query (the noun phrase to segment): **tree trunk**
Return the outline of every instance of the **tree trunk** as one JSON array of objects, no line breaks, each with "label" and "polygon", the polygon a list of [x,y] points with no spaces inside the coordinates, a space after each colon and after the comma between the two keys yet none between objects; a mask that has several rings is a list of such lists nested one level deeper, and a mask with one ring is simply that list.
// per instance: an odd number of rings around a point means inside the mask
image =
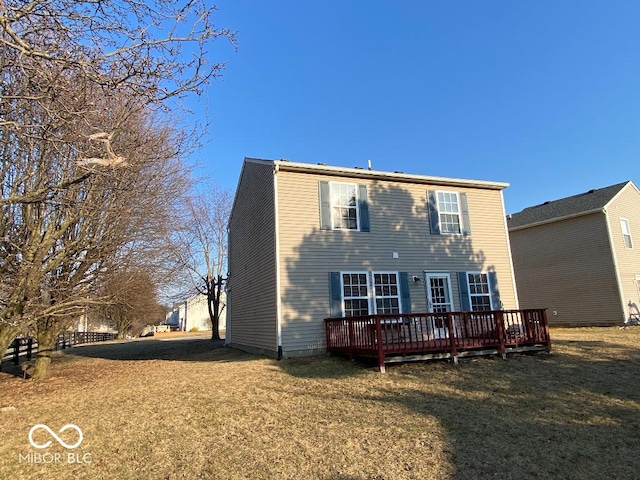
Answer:
[{"label": "tree trunk", "polygon": [[53,329],[47,329],[41,333],[39,332],[36,337],[38,344],[38,348],[32,378],[37,380],[42,379],[48,376],[51,362],[51,357],[58,335],[58,331],[52,331]]},{"label": "tree trunk", "polygon": [[0,362],[6,351],[19,332],[19,328],[7,325],[0,325]]}]

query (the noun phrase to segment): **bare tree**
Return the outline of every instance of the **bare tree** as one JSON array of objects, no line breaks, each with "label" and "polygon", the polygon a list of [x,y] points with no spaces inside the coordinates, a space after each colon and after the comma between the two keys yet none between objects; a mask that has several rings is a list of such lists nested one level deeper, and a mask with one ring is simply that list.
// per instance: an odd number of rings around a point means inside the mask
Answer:
[{"label": "bare tree", "polygon": [[180,160],[195,142],[194,132],[180,130],[180,121],[169,116],[169,108],[179,107],[182,96],[198,92],[225,67],[220,63],[207,64],[207,52],[216,38],[224,37],[235,43],[232,31],[212,27],[213,8],[206,1],[70,0],[0,0],[0,157],[0,270],[3,280],[0,290],[0,351],[4,351],[14,336],[24,330],[35,328],[43,349],[36,362],[36,376],[47,372],[46,350],[59,331],[69,325],[88,302],[101,301],[94,293],[102,280],[137,251],[153,251],[156,239],[164,237],[174,200],[181,196],[187,174]]},{"label": "bare tree", "polygon": [[219,330],[220,317],[226,306],[225,289],[228,278],[227,267],[227,226],[233,198],[230,192],[215,186],[201,188],[200,194],[186,200],[183,219],[185,223],[173,236],[172,245],[173,253],[187,276],[187,284],[191,286],[181,292],[183,295],[196,293],[206,296],[209,314],[212,326],[212,339],[220,339]]},{"label": "bare tree", "polygon": [[134,330],[138,333],[146,324],[155,324],[163,314],[164,308],[159,304],[157,296],[157,288],[148,273],[143,271],[120,271],[108,278],[103,288],[102,295],[107,298],[107,302],[99,310],[103,317],[116,329],[118,338],[123,338]]}]

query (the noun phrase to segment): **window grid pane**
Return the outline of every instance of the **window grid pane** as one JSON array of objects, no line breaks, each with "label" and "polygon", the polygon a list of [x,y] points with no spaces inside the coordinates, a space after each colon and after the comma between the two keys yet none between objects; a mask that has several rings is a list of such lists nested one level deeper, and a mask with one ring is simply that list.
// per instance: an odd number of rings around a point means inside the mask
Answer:
[{"label": "window grid pane", "polygon": [[477,273],[469,273],[467,275],[472,311],[484,311],[491,310],[490,292],[487,274],[483,273],[475,274]]},{"label": "window grid pane", "polygon": [[438,202],[438,208],[440,224],[440,231],[443,233],[448,233],[457,234],[461,233],[460,218],[460,212],[458,198],[458,194],[455,192],[437,192]]},{"label": "window grid pane", "polygon": [[354,316],[365,316],[369,314],[369,299],[367,273],[345,273],[342,275],[343,283],[343,298],[344,302],[345,316],[349,317]]},{"label": "window grid pane", "polygon": [[333,220],[333,229],[348,229],[357,230],[357,205],[356,184],[331,183],[331,189]]},{"label": "window grid pane", "polygon": [[627,219],[621,218],[620,221],[623,239],[624,244],[625,248],[633,248],[632,240],[631,236],[630,227],[629,223]]},{"label": "window grid pane", "polygon": [[400,313],[399,302],[398,276],[394,273],[374,273],[374,291],[375,297],[376,313],[381,314],[396,314]]}]

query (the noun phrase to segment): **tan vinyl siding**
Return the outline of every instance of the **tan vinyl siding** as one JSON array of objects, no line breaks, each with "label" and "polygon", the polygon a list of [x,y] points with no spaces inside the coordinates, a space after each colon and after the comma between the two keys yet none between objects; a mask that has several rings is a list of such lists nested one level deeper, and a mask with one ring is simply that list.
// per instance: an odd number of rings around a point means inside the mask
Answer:
[{"label": "tan vinyl siding", "polygon": [[277,325],[275,231],[273,165],[245,162],[238,188],[229,227],[229,262],[230,282],[228,322],[230,326],[231,346],[274,355],[277,351]]},{"label": "tan vinyl siding", "polygon": [[[421,282],[410,282],[412,311],[427,311],[424,271],[450,273],[455,309],[460,308],[456,271],[496,271],[504,308],[515,308],[516,304],[502,203],[502,193],[499,189],[459,188],[447,187],[442,190],[466,192],[471,223],[471,235],[430,235],[427,205],[427,190],[441,188],[429,185],[365,179],[344,179],[328,175],[280,171],[278,175],[279,235],[281,262],[282,341],[285,352],[313,351],[325,347],[324,319],[330,315],[329,286],[329,272],[355,270],[408,272],[410,280],[415,274]],[[367,186],[370,217],[370,232],[320,230],[320,216],[318,184],[321,180],[363,184]],[[399,258],[391,258],[396,251]]]},{"label": "tan vinyl siding", "polygon": [[[640,305],[640,300],[635,281],[636,275],[640,275],[640,194],[632,184],[628,184],[614,199],[607,208],[607,216],[611,231],[612,241],[618,265],[618,271],[622,293],[620,301],[624,303],[625,317],[628,315],[629,303]],[[625,248],[620,222],[620,218],[628,219],[632,240],[632,249]]]},{"label": "tan vinyl siding", "polygon": [[550,325],[608,325],[620,322],[620,303],[604,213],[594,213],[510,232],[511,245],[519,299],[521,308],[547,308]]}]

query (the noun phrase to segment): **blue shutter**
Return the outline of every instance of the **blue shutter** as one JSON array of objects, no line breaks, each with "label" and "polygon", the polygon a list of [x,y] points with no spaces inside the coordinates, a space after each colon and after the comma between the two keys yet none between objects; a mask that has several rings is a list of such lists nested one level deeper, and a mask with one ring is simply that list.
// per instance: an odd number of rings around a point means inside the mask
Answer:
[{"label": "blue shutter", "polygon": [[366,185],[358,185],[358,200],[359,204],[360,226],[360,231],[366,232],[370,232],[369,211],[369,206]]},{"label": "blue shutter", "polygon": [[319,193],[320,215],[320,228],[323,230],[331,230],[331,200],[330,187],[329,182],[325,181],[319,181]]},{"label": "blue shutter", "polygon": [[428,207],[428,211],[430,227],[430,234],[440,234],[439,216],[437,208],[436,192],[430,189],[427,193]]},{"label": "blue shutter", "polygon": [[409,280],[407,272],[399,272],[400,290],[400,313],[411,313],[411,306],[409,286]]},{"label": "blue shutter", "polygon": [[488,279],[491,296],[492,310],[502,310],[502,303],[500,299],[496,272],[492,271],[487,273]]},{"label": "blue shutter", "polygon": [[460,205],[462,221],[462,229],[461,233],[464,235],[470,235],[471,233],[469,213],[468,209],[467,194],[465,193],[459,193]]},{"label": "blue shutter", "polygon": [[471,311],[471,304],[469,294],[469,289],[467,276],[466,272],[457,272],[459,292],[462,311]]},{"label": "blue shutter", "polygon": [[340,272],[330,272],[329,275],[330,308],[330,317],[336,318],[337,317],[342,317],[342,294],[341,279]]}]

